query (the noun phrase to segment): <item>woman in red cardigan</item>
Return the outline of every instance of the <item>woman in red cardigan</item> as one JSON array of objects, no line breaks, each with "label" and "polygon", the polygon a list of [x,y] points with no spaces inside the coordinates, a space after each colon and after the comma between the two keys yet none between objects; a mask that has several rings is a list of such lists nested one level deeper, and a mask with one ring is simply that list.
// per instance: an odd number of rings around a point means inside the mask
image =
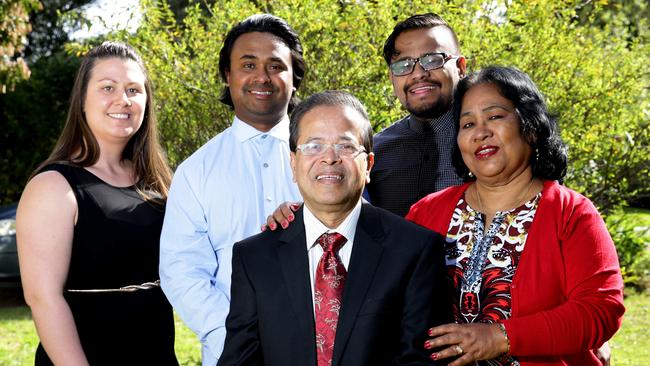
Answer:
[{"label": "woman in red cardigan", "polygon": [[566,173],[567,155],[555,121],[548,113],[543,96],[525,73],[512,68],[489,67],[461,81],[456,92],[457,148],[453,155],[457,169],[467,183],[429,195],[413,206],[406,218],[447,236],[446,259],[454,291],[454,323],[431,328],[425,347],[433,350],[432,359],[456,358],[450,365],[455,366],[475,363],[481,365],[601,365],[594,352],[619,329],[624,311],[622,291],[623,285],[615,247],[597,210],[587,198],[557,183]]}]

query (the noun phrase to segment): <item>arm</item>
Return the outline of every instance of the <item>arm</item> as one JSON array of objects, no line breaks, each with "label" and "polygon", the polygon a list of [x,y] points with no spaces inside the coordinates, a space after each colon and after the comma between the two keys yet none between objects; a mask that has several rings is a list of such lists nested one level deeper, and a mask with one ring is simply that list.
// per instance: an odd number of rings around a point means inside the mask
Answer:
[{"label": "arm", "polygon": [[622,292],[623,285],[615,248],[602,220],[593,205],[587,200],[583,199],[573,206],[565,209],[564,230],[558,234],[565,273],[566,289],[566,301],[557,307],[525,316],[510,319],[504,322],[511,345],[511,352],[515,355],[557,355],[574,353],[597,348],[619,329],[624,311]]},{"label": "arm", "polygon": [[217,365],[226,365],[230,366],[241,365],[251,366],[263,364],[260,346],[258,318],[256,304],[256,295],[242,260],[239,248],[237,244],[233,249],[233,261],[231,295],[231,310],[226,321],[227,334],[223,353]]},{"label": "arm", "polygon": [[216,281],[217,271],[230,270],[230,258],[224,259],[219,257],[210,240],[203,206],[204,200],[194,185],[198,185],[198,179],[191,179],[180,166],[174,177],[167,203],[160,244],[160,270],[161,286],[168,299],[183,320],[198,336],[203,346],[204,364],[215,364],[222,349],[225,333],[225,321],[229,306],[228,289],[222,288]]},{"label": "arm", "polygon": [[451,300],[446,278],[446,269],[443,250],[444,242],[439,235],[431,233],[420,255],[405,289],[404,309],[402,319],[401,356],[393,364],[402,365],[416,365],[431,364],[431,360],[423,347],[428,326],[442,324],[450,322],[452,318]]},{"label": "arm", "polygon": [[45,350],[54,364],[77,365],[88,365],[79,338],[71,311],[63,296],[63,290],[67,278],[70,261],[74,228],[77,212],[77,204],[73,191],[63,176],[54,171],[38,174],[28,183],[21,198],[17,212],[17,243],[22,283],[26,302],[30,306],[37,332]]}]

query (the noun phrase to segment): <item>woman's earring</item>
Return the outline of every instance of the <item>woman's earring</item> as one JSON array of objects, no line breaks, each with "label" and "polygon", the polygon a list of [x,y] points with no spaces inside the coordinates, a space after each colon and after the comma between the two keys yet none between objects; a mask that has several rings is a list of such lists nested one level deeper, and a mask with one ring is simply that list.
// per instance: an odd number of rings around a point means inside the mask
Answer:
[{"label": "woman's earring", "polygon": [[472,172],[470,171],[468,171],[468,176],[471,178],[475,177],[474,176]]}]

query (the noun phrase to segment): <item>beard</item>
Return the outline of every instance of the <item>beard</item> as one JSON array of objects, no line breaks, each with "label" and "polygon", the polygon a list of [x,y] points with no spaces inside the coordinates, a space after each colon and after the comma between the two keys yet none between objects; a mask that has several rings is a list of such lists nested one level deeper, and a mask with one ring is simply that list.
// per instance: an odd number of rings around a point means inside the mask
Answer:
[{"label": "beard", "polygon": [[410,114],[419,119],[431,119],[436,118],[442,115],[451,109],[452,105],[451,98],[446,98],[441,96],[430,102],[423,102],[421,101],[417,102],[417,105],[407,100],[405,107]]}]

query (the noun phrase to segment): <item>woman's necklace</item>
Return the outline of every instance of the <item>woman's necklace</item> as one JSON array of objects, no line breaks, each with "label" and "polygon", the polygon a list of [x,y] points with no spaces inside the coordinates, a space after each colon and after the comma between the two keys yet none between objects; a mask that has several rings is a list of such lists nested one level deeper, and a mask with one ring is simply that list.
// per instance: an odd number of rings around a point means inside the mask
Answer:
[{"label": "woman's necklace", "polygon": [[[530,181],[528,185],[526,190],[524,192],[515,203],[515,205],[513,208],[518,206],[526,196],[530,190],[531,187],[534,180],[534,176]],[[485,211],[478,189],[477,185],[475,185],[475,193],[479,207],[480,205],[479,210],[485,214],[487,214]]]}]

